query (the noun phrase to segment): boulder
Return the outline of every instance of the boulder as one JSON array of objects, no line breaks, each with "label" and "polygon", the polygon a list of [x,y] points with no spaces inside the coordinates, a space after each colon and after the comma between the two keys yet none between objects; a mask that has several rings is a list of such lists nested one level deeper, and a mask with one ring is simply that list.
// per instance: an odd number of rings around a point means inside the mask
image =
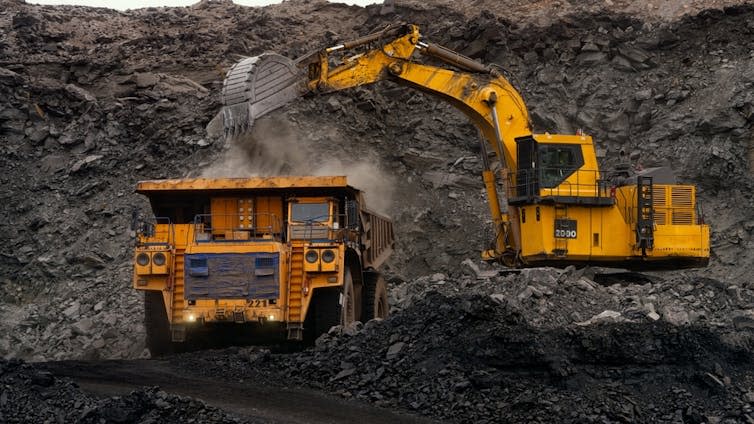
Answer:
[{"label": "boulder", "polygon": [[671,324],[676,326],[680,326],[689,325],[691,322],[688,312],[679,306],[670,306],[662,308],[662,316],[664,320]]},{"label": "boulder", "polygon": [[399,355],[403,348],[404,348],[405,344],[404,342],[396,342],[390,346],[386,354],[386,359],[390,360],[395,358]]},{"label": "boulder", "polygon": [[133,77],[133,80],[138,88],[148,88],[152,87],[157,84],[159,80],[158,76],[152,73],[140,73],[136,72]]},{"label": "boulder", "polygon": [[732,321],[735,328],[740,329],[754,329],[754,309],[743,310],[735,311],[732,315]]},{"label": "boulder", "polygon": [[83,318],[75,323],[72,327],[74,334],[83,335],[88,335],[91,331],[94,324],[93,320],[90,318]]}]

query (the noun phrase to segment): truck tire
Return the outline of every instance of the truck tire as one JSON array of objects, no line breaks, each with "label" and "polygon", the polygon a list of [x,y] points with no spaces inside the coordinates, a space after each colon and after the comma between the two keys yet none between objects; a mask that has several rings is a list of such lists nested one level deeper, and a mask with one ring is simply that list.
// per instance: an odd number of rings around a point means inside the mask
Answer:
[{"label": "truck tire", "polygon": [[389,311],[389,307],[387,295],[387,286],[381,274],[374,272],[369,272],[364,274],[363,300],[362,307],[362,321],[366,322],[372,319],[377,318],[383,319],[387,318]]},{"label": "truck tire", "polygon": [[356,319],[355,313],[356,309],[356,301],[353,281],[350,269],[346,269],[344,273],[344,284],[341,293],[342,297],[339,297],[339,304],[341,311],[339,324],[345,326],[355,321]]},{"label": "truck tire", "polygon": [[164,304],[162,292],[149,290],[144,292],[144,301],[146,341],[146,345],[153,357],[164,355],[172,352],[172,341],[171,337],[170,326]]},{"label": "truck tire", "polygon": [[336,289],[321,289],[315,294],[314,313],[314,331],[313,338],[316,339],[320,335],[329,331],[331,327],[338,325],[347,325],[354,321],[355,301],[353,283],[350,270],[346,269],[345,273],[343,286],[340,290]]}]

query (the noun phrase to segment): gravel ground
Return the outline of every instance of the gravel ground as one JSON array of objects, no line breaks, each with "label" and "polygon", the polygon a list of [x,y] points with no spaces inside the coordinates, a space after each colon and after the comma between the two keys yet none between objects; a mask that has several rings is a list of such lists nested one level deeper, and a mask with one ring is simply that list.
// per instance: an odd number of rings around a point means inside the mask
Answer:
[{"label": "gravel ground", "polygon": [[151,423],[235,423],[240,421],[219,410],[194,399],[168,394],[156,387],[138,389],[126,395],[108,398],[96,398],[86,393],[70,380],[58,377],[31,364],[27,364],[19,360],[0,360],[0,422],[9,423],[126,423],[130,422]]}]

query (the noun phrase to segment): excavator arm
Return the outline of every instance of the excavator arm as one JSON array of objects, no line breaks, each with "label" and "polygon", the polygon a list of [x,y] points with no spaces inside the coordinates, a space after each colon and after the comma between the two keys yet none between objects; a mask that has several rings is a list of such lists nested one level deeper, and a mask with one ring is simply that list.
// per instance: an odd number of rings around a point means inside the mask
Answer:
[{"label": "excavator arm", "polygon": [[[515,207],[508,207],[508,213],[501,212],[497,189],[497,178],[490,165],[487,152],[493,150],[503,167],[499,172],[516,169],[515,138],[531,134],[528,112],[521,96],[499,72],[471,59],[440,46],[423,43],[418,27],[414,25],[391,26],[382,31],[299,58],[289,68],[292,74],[299,72],[305,73],[304,82],[276,89],[281,103],[287,103],[296,97],[295,92],[301,95],[309,93],[328,93],[390,80],[439,98],[463,112],[481,132],[483,139],[480,143],[484,168],[483,178],[488,196],[490,211],[496,230],[494,249],[485,252],[486,259],[503,259],[511,265],[516,256],[520,240],[517,220],[509,217],[516,214]],[[451,69],[418,62],[417,53],[440,60],[460,70]],[[271,110],[267,104],[263,113],[246,113],[243,124]],[[238,120],[226,118],[226,122],[238,125]],[[224,93],[232,91],[227,85],[234,77],[229,77]],[[275,80],[296,80],[278,76]],[[280,56],[267,57],[279,62]],[[226,106],[232,106],[232,101],[224,101]],[[231,126],[228,131],[234,132],[238,129]]]},{"label": "excavator arm", "polygon": [[[516,169],[515,138],[531,134],[528,112],[521,96],[497,70],[488,68],[478,62],[442,47],[420,42],[419,29],[414,25],[403,26],[405,34],[378,48],[369,49],[364,53],[345,58],[342,63],[330,69],[330,64],[334,54],[344,50],[353,49],[378,40],[391,31],[387,30],[355,41],[320,51],[314,58],[305,58],[297,61],[308,68],[308,89],[312,92],[323,93],[342,90],[386,80],[391,80],[439,98],[463,112],[481,132],[487,142],[508,169]],[[417,51],[426,56],[434,57],[461,69],[461,71],[420,63],[413,58]]]},{"label": "excavator arm", "polygon": [[[496,187],[496,176],[490,166],[486,152],[491,148],[505,167],[501,172],[505,173],[507,169],[516,170],[515,138],[532,134],[527,110],[521,96],[498,71],[442,47],[420,42],[419,28],[413,24],[400,27],[403,33],[392,41],[345,59],[335,67],[329,68],[334,54],[375,42],[396,31],[389,29],[348,43],[323,50],[308,60],[300,60],[299,64],[306,64],[308,78],[307,87],[311,92],[324,93],[366,85],[385,80],[390,80],[439,98],[463,112],[480,131],[485,141],[480,142],[484,167],[483,178],[496,234],[494,248],[485,252],[486,259],[503,259],[513,266],[520,241],[517,219],[510,220],[510,215],[516,215],[515,207],[509,208],[507,213],[502,213]],[[420,63],[413,58],[417,51],[424,55],[433,57],[463,70],[456,70]]]}]

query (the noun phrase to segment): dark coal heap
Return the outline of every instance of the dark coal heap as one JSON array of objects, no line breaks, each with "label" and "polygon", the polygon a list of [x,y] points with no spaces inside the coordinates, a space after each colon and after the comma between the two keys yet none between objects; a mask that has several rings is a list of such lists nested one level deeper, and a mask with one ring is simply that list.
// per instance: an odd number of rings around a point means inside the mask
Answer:
[{"label": "dark coal heap", "polygon": [[375,321],[334,329],[316,341],[316,347],[298,354],[274,354],[259,348],[186,354],[174,360],[211,374],[300,384],[388,407],[397,407],[453,422],[554,422],[607,422],[738,422],[750,415],[754,392],[750,392],[752,335],[721,333],[702,326],[678,327],[668,323],[606,322],[553,329],[532,326],[518,307],[496,296],[472,295],[446,296],[431,290],[423,299],[385,321]]}]

